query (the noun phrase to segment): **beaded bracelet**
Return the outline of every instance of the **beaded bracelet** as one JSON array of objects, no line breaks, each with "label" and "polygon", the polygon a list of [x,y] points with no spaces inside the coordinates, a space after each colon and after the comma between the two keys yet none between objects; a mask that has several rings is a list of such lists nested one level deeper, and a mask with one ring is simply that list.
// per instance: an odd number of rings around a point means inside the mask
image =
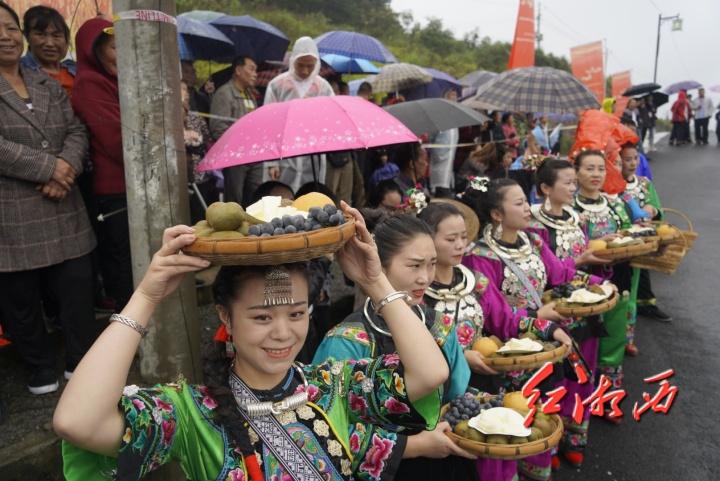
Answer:
[{"label": "beaded bracelet", "polygon": [[145,327],[141,325],[136,321],[126,316],[119,314],[112,314],[108,322],[117,322],[122,324],[131,328],[137,332],[143,337],[144,337],[148,334],[149,330]]}]

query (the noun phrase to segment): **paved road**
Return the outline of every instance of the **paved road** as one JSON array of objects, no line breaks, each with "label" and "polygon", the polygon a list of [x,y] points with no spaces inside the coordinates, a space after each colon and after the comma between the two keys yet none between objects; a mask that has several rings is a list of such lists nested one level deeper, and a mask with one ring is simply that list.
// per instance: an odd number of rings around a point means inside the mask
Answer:
[{"label": "paved road", "polygon": [[[661,151],[653,155],[652,167],[658,192],[664,205],[689,213],[702,236],[674,276],[653,274],[654,290],[663,307],[672,312],[675,320],[669,325],[642,318],[638,319],[637,336],[641,356],[626,361],[626,388],[629,394],[622,406],[627,418],[621,426],[613,426],[600,420],[591,421],[589,445],[585,465],[579,472],[565,465],[553,476],[555,481],[581,480],[586,481],[704,481],[720,479],[720,421],[711,408],[711,403],[720,386],[716,376],[720,373],[720,325],[717,320],[720,301],[718,270],[720,259],[718,244],[720,240],[720,147],[713,144],[705,147],[689,146],[671,149],[665,144]],[[650,412],[638,423],[629,417],[634,402],[641,399],[644,378],[670,368],[675,369],[674,383],[680,390],[670,414],[666,416]]]}]

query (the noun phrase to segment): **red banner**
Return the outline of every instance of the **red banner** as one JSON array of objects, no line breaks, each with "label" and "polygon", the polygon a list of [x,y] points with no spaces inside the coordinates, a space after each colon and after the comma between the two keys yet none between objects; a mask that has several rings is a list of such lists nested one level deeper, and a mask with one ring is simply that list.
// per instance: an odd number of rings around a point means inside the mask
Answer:
[{"label": "red banner", "polygon": [[111,19],[112,13],[111,0],[99,0],[95,1],[79,0],[43,0],[41,3],[36,0],[16,0],[11,3],[21,19],[27,9],[33,6],[40,4],[53,8],[59,11],[64,18],[71,30],[71,44],[74,45],[74,38],[77,31],[84,22],[96,16],[98,12]]},{"label": "red banner", "polygon": [[534,66],[535,62],[535,25],[534,0],[520,0],[514,39],[508,64],[508,69]]},{"label": "red banner", "polygon": [[571,68],[573,75],[579,79],[590,91],[594,93],[599,102],[603,101],[605,94],[605,83],[603,61],[603,45],[601,41],[591,43],[571,48]]},{"label": "red banner", "polygon": [[629,97],[623,97],[622,94],[625,90],[631,86],[631,71],[625,71],[611,75],[611,94],[616,100],[614,112],[616,116],[621,117],[629,101]]}]

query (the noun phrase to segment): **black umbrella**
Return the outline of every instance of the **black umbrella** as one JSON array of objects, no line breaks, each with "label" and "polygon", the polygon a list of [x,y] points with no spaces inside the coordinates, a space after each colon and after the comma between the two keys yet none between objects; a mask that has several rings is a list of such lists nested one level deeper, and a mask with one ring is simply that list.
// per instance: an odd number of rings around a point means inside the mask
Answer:
[{"label": "black umbrella", "polygon": [[658,107],[668,102],[669,100],[669,95],[663,92],[659,91],[655,91],[648,95],[643,96],[640,98],[648,98],[652,97],[652,103],[654,107]]},{"label": "black umbrella", "polygon": [[661,88],[661,85],[654,83],[644,83],[631,86],[622,93],[622,96],[631,97],[639,96],[645,94],[651,93]]},{"label": "black umbrella", "polygon": [[430,134],[449,129],[481,124],[488,120],[488,117],[466,106],[440,98],[430,98],[400,103],[384,108],[391,114],[408,127],[416,136],[426,133]]}]

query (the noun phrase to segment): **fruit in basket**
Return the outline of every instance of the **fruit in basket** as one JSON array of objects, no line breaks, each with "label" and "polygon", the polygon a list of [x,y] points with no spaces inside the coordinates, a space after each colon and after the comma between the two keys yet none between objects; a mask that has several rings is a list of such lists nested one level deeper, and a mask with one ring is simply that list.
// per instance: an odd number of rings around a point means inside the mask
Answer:
[{"label": "fruit in basket", "polygon": [[464,437],[469,440],[476,442],[486,442],[486,435],[485,435],[476,429],[473,428],[468,426],[468,429],[465,436]]},{"label": "fruit in basket", "polygon": [[206,215],[206,219],[209,225],[216,231],[233,231],[238,229],[241,225],[244,219],[244,210],[237,202],[215,202],[207,208]]},{"label": "fruit in basket", "polygon": [[468,425],[468,420],[464,420],[459,422],[453,427],[453,432],[459,436],[465,438],[467,437],[469,432],[471,429]]},{"label": "fruit in basket", "polygon": [[209,237],[214,231],[212,227],[208,223],[205,219],[195,224],[193,227],[195,230],[195,235],[200,238],[201,237]]},{"label": "fruit in basket", "polygon": [[472,349],[482,354],[483,357],[489,357],[495,354],[498,349],[498,347],[495,342],[491,339],[487,337],[482,337],[473,342]]},{"label": "fruit in basket", "polygon": [[552,351],[556,349],[559,346],[552,342],[547,341],[542,343],[543,345],[543,351],[546,352]]},{"label": "fruit in basket", "polygon": [[528,442],[528,438],[526,437],[512,436],[510,436],[510,440],[509,444],[523,444]]},{"label": "fruit in basket", "polygon": [[527,332],[523,332],[520,336],[519,334],[518,339],[525,339],[538,340],[537,336],[533,333],[529,331],[525,331]]},{"label": "fruit in basket", "polygon": [[244,235],[242,236],[247,236],[249,232],[250,225],[249,222],[245,221],[243,221],[239,229],[237,231]]},{"label": "fruit in basket", "polygon": [[531,433],[527,438],[528,442],[536,441],[544,438],[543,432],[537,427],[533,426],[529,429],[531,429]]},{"label": "fruit in basket", "polygon": [[588,246],[588,250],[592,251],[603,250],[607,249],[607,242],[601,239],[594,239],[589,241]]},{"label": "fruit in basket", "polygon": [[209,237],[212,239],[218,240],[241,239],[245,237],[244,235],[237,231],[214,231]]},{"label": "fruit in basket", "polygon": [[304,232],[308,232],[328,227],[340,225],[345,223],[345,219],[342,213],[333,204],[329,204],[322,207],[311,207],[306,216],[301,213],[292,214],[285,214],[281,216],[272,218],[267,222],[248,226],[248,236],[274,236]]},{"label": "fruit in basket", "polygon": [[675,232],[674,228],[668,224],[660,224],[656,229],[657,234],[664,237],[667,236],[672,236]]},{"label": "fruit in basket", "polygon": [[505,394],[503,402],[503,407],[509,408],[514,410],[518,412],[524,416],[527,415],[530,410],[528,406],[529,404],[529,400],[523,396],[520,391],[516,391]]},{"label": "fruit in basket", "polygon": [[489,338],[496,344],[498,348],[502,347],[504,344],[504,342],[494,335],[489,336]]},{"label": "fruit in basket", "polygon": [[334,205],[333,200],[324,194],[317,192],[311,192],[301,196],[294,200],[293,205],[298,210],[309,212],[311,208],[322,208],[327,205]]},{"label": "fruit in basket", "polygon": [[489,444],[509,444],[510,442],[510,436],[505,435],[493,434],[491,435],[487,435],[485,439],[486,439],[485,442]]},{"label": "fruit in basket", "polygon": [[549,417],[540,413],[536,413],[536,415],[532,427],[540,430],[542,434],[542,437],[547,437],[551,435],[554,431],[555,427]]}]

